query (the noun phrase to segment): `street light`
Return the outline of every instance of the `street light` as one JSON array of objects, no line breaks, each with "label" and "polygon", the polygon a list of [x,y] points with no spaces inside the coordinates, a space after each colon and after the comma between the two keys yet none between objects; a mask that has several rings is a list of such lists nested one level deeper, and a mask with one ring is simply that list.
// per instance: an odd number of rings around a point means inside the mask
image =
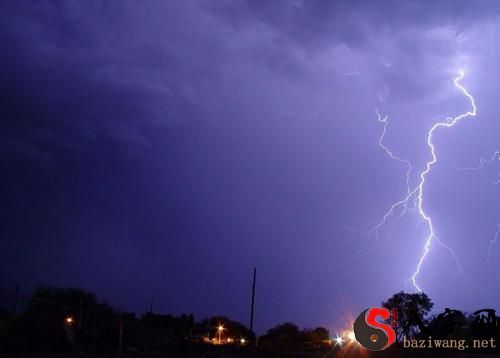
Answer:
[{"label": "street light", "polygon": [[343,336],[337,335],[336,339],[335,337],[334,339],[337,345],[342,346],[343,342],[344,344],[344,339],[341,337]]},{"label": "street light", "polygon": [[224,329],[223,325],[221,324],[220,324],[217,329],[218,331],[218,336],[219,334],[218,341],[219,346],[221,343],[221,335]]},{"label": "street light", "polygon": [[74,320],[72,316],[67,316],[65,319],[65,324],[69,326],[71,326],[74,322]]}]

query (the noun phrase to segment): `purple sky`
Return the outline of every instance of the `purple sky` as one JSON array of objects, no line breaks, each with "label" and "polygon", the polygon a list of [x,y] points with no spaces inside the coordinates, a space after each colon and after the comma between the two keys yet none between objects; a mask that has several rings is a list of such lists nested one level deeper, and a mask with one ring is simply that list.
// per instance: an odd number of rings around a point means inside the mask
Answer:
[{"label": "purple sky", "polygon": [[279,322],[292,321],[302,326],[324,325],[333,330],[343,324],[342,318],[377,304],[399,290],[416,291],[409,281],[426,244],[427,227],[413,210],[396,222],[392,216],[376,235],[369,230],[406,191],[405,164],[390,159],[378,144],[383,128],[374,109],[390,118],[383,144],[414,165],[409,185],[414,188],[431,155],[425,139],[433,124],[468,111],[471,103],[452,83],[460,70],[465,70],[463,84],[476,100],[478,116],[465,119],[452,128],[437,131],[434,138],[438,162],[425,179],[424,206],[442,243],[453,249],[465,273],[461,273],[451,253],[434,241],[417,281],[439,308],[450,307],[471,310],[487,307],[500,309],[500,240],[487,261],[488,249],[500,222],[499,184],[500,160],[494,160],[476,172],[456,169],[477,166],[500,149],[500,52],[499,4],[495,2],[443,1],[181,1],[157,2],[117,1],[46,1],[2,1],[0,5],[0,159],[2,183],[0,190],[0,287],[9,288],[19,281],[26,292],[39,283],[87,288],[120,309],[144,312],[154,296],[156,312],[172,313],[193,312],[198,319],[221,313],[248,323],[252,267],[258,268],[256,328],[259,333]]}]

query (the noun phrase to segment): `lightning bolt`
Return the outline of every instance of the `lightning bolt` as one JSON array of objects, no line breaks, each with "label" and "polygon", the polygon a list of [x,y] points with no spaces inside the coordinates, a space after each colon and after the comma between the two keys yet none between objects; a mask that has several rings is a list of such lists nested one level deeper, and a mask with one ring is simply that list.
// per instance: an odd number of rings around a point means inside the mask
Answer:
[{"label": "lightning bolt", "polygon": [[[406,195],[403,199],[393,203],[389,209],[370,231],[375,233],[377,239],[378,237],[378,230],[386,223],[389,218],[395,214],[396,209],[403,207],[398,219],[407,212],[409,203],[413,198],[413,206],[421,218],[428,228],[428,232],[422,254],[419,259],[415,270],[410,279],[414,287],[417,291],[422,292],[421,288],[417,282],[417,278],[421,272],[423,264],[429,254],[432,243],[435,241],[449,252],[454,259],[458,268],[464,276],[467,276],[463,270],[457,257],[451,247],[444,244],[435,234],[432,218],[427,213],[424,208],[424,190],[427,177],[431,170],[438,160],[436,153],[436,148],[433,141],[434,135],[439,128],[450,128],[456,125],[460,121],[468,117],[476,116],[477,109],[474,98],[460,82],[465,77],[462,70],[454,80],[454,86],[469,100],[472,109],[455,117],[448,117],[444,120],[433,125],[427,133],[427,146],[429,147],[431,155],[431,160],[426,163],[425,168],[419,175],[419,182],[412,190],[410,184],[410,179],[413,168],[411,162],[396,155],[384,144],[384,139],[387,131],[388,121],[388,117],[381,115],[377,109],[375,109],[379,122],[383,123],[383,129],[378,144],[391,159],[401,162],[406,166],[406,178],[407,190]],[[500,229],[497,236],[497,238],[500,234]]]},{"label": "lightning bolt", "polygon": [[431,168],[437,161],[436,150],[432,139],[436,130],[440,128],[450,128],[456,125],[460,121],[471,116],[476,116],[477,108],[473,96],[459,83],[464,77],[464,72],[460,70],[460,74],[454,80],[454,84],[457,89],[461,91],[470,102],[472,110],[455,117],[449,117],[443,122],[438,122],[428,131],[427,140],[427,144],[431,151],[432,161],[427,162],[426,169],[421,173],[420,178],[421,179],[418,188],[418,209],[420,214],[428,226],[429,232],[424,248],[424,251],[418,262],[416,269],[411,278],[412,282],[416,289],[420,292],[422,291],[416,280],[421,270],[422,265],[428,255],[432,242],[435,237],[441,245],[448,249],[457,262],[458,265],[458,260],[456,256],[450,248],[444,245],[440,241],[435,234],[431,217],[426,213],[423,207],[423,202],[424,186],[426,181],[426,177],[431,170]]}]

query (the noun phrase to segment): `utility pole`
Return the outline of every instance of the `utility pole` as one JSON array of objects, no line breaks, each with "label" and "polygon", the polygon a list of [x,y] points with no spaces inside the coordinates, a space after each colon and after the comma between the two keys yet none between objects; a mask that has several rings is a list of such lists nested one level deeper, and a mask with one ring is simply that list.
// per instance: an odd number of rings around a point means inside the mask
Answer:
[{"label": "utility pole", "polygon": [[255,294],[256,282],[256,268],[254,268],[253,275],[252,294],[251,299],[251,303],[250,322],[250,330],[253,331],[254,313]]},{"label": "utility pole", "polygon": [[149,311],[151,315],[153,313],[153,309],[154,299],[151,299],[150,304],[150,309]]}]

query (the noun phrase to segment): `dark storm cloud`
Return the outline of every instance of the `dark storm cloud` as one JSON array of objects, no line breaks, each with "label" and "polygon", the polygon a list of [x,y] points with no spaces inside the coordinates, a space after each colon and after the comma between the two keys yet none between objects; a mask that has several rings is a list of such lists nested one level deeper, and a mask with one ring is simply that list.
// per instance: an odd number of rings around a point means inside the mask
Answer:
[{"label": "dark storm cloud", "polygon": [[[285,49],[283,59],[290,55],[294,48],[304,49],[311,57],[316,55],[321,56],[329,49],[343,44],[354,51],[369,62],[378,63],[383,66],[387,56],[391,61],[392,71],[383,71],[379,68],[366,76],[381,82],[394,84],[395,93],[407,93],[414,98],[422,97],[433,90],[426,77],[415,83],[414,73],[421,73],[425,76],[432,64],[428,64],[429,54],[445,57],[455,56],[458,51],[455,47],[458,38],[462,34],[482,23],[491,23],[499,14],[500,6],[493,1],[474,3],[463,1],[397,1],[303,1],[237,1],[217,2],[212,5],[212,10],[224,18],[236,28],[244,28],[257,24],[267,28],[274,38],[274,53],[279,49]],[[449,33],[440,38],[434,38],[428,31],[438,28],[448,28]],[[404,83],[405,90],[398,90],[398,83]],[[340,62],[337,57],[331,62]]]},{"label": "dark storm cloud", "polygon": [[42,153],[53,147],[87,147],[103,146],[109,138],[137,145],[147,145],[151,131],[187,120],[234,117],[245,105],[237,95],[259,92],[255,86],[267,86],[253,81],[254,73],[258,73],[257,82],[263,80],[270,75],[262,71],[255,71],[254,66],[263,66],[284,79],[305,73],[299,60],[295,60],[288,48],[275,45],[256,29],[243,34],[234,31],[222,21],[213,17],[201,4],[175,3],[154,3],[138,5],[134,2],[111,2],[86,4],[79,2],[40,1],[27,3],[7,2],[2,3],[2,33],[0,44],[9,53],[0,60],[3,80],[0,88],[4,115],[3,128],[4,147],[11,141],[29,142],[31,150],[38,148]]},{"label": "dark storm cloud", "polygon": [[270,26],[283,36],[309,48],[323,47],[336,41],[347,42],[355,46],[362,46],[388,31],[399,32],[402,28],[419,27],[428,27],[452,24],[462,28],[495,15],[498,10],[498,4],[493,1],[474,3],[466,1],[454,1],[450,0],[430,1],[392,0],[380,2],[366,0],[344,1],[298,1],[236,1],[216,2],[212,5],[217,11],[225,16],[236,26],[244,26],[249,22],[262,22]]},{"label": "dark storm cloud", "polygon": [[[3,80],[0,88],[4,113],[4,138],[25,141],[38,148],[47,145],[49,135],[51,145],[75,146],[99,142],[108,136],[146,146],[151,129],[188,119],[227,116],[234,112],[226,108],[239,106],[233,95],[235,87],[253,84],[248,76],[307,79],[311,74],[313,64],[296,54],[304,49],[320,52],[344,42],[352,48],[363,48],[366,56],[376,53],[380,38],[404,28],[419,28],[452,23],[460,29],[493,13],[490,4],[459,3],[451,1],[418,2],[404,1],[377,3],[369,1],[221,2],[186,3],[178,2],[140,4],[132,2],[83,3],[79,2],[47,1],[21,3],[12,1],[2,3],[2,27],[1,46],[9,52],[1,61]],[[401,61],[410,69],[418,68],[425,44],[408,43],[403,36],[401,45],[406,58]],[[391,82],[404,81],[406,74],[399,69],[388,75]],[[246,76],[242,71],[241,65],[251,69]],[[425,92],[428,88],[422,88],[417,94]],[[240,68],[230,68],[235,62]]]},{"label": "dark storm cloud", "polygon": [[[199,117],[200,97],[210,96],[205,84],[217,76],[210,63],[215,57],[200,58],[203,51],[210,51],[211,44],[203,40],[199,20],[185,16],[188,6],[170,5],[152,4],[136,9],[137,4],[117,2],[85,4],[78,2],[57,2],[42,1],[25,3],[13,2],[2,2],[1,20],[2,26],[1,46],[6,52],[1,61],[2,77],[1,93],[3,113],[3,132],[7,140],[27,139],[35,146],[51,145],[68,146],[95,143],[109,136],[139,144],[147,144],[147,132],[158,126],[168,125],[187,118]],[[198,45],[204,48],[193,51]],[[154,16],[163,12],[163,17]]]}]

